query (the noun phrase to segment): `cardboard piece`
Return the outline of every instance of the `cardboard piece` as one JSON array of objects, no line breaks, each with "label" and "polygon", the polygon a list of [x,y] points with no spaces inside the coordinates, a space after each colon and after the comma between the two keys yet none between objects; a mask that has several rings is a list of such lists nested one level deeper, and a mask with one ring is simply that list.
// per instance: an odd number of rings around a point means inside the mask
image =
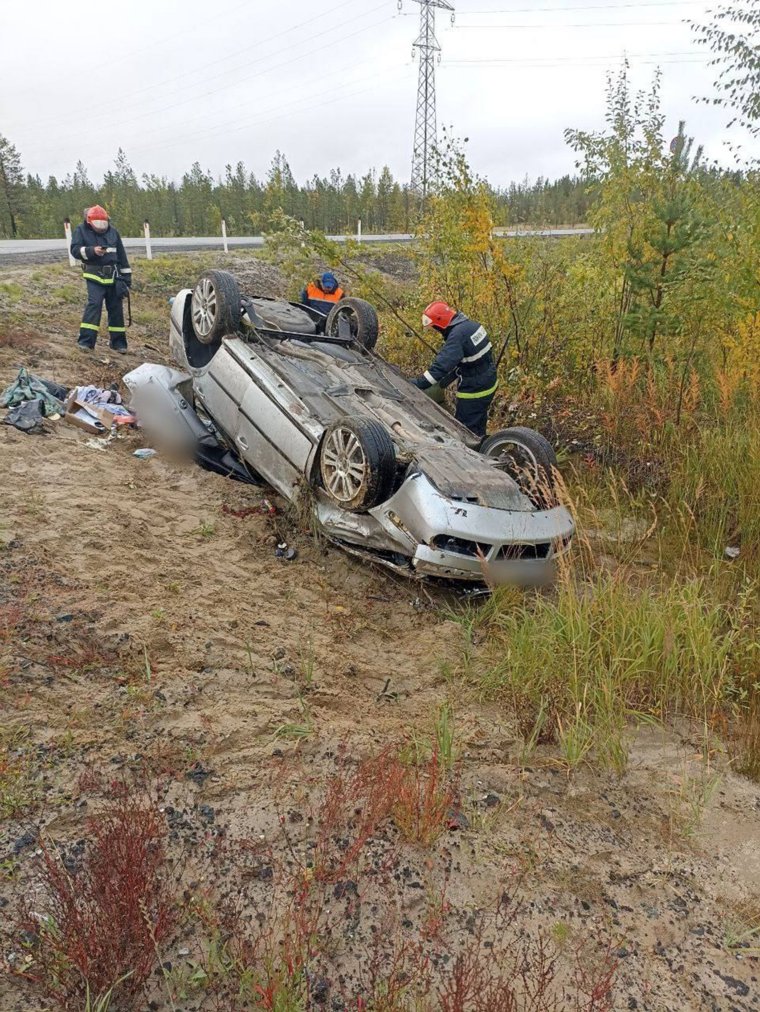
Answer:
[{"label": "cardboard piece", "polygon": [[95,435],[106,435],[110,433],[114,418],[113,414],[105,409],[94,404],[89,404],[79,401],[72,392],[68,397],[64,405],[64,420]]}]

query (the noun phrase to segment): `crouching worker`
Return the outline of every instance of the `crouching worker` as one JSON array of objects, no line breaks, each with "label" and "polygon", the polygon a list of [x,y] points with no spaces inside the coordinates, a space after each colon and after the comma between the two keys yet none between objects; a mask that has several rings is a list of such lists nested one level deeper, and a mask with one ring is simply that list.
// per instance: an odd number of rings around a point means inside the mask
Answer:
[{"label": "crouching worker", "polygon": [[424,391],[436,384],[446,388],[454,379],[458,381],[455,418],[478,436],[485,436],[489,409],[498,385],[496,368],[490,340],[484,327],[440,300],[427,305],[422,317],[423,327],[433,329],[443,335],[445,341],[428,370],[412,382]]},{"label": "crouching worker", "polygon": [[104,300],[107,308],[110,348],[124,354],[127,350],[127,342],[122,299],[128,294],[131,283],[132,274],[121,237],[110,221],[104,208],[97,205],[87,210],[85,219],[76,229],[72,237],[71,252],[74,257],[82,262],[83,276],[86,282],[88,299],[84,311],[78,339],[79,347],[86,350],[94,349],[97,339]]},{"label": "crouching worker", "polygon": [[335,303],[344,297],[345,293],[340,287],[334,274],[327,271],[304,288],[300,299],[301,303],[328,315]]}]

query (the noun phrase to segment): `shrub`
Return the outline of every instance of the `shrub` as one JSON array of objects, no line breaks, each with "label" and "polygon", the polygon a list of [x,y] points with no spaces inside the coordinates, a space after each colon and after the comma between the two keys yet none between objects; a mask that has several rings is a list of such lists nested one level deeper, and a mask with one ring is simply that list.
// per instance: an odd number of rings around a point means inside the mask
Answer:
[{"label": "shrub", "polygon": [[39,877],[40,897],[22,911],[19,926],[27,939],[32,939],[33,961],[23,973],[45,997],[65,1008],[81,1007],[87,1000],[104,1002],[109,993],[120,1009],[144,1008],[140,993],[158,957],[158,947],[170,936],[177,919],[165,850],[166,826],[156,808],[126,794],[88,821],[88,839],[82,856],[61,853],[44,843]]}]

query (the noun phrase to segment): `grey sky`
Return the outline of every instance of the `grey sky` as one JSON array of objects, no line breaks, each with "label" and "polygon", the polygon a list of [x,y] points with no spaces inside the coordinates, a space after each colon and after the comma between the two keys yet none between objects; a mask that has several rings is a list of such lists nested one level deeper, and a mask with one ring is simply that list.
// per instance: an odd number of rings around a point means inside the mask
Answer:
[{"label": "grey sky", "polygon": [[[409,177],[417,70],[410,56],[418,25],[419,5],[405,0],[399,13],[395,0],[326,0],[321,8],[304,0],[133,0],[129,3],[4,2],[1,7],[0,130],[18,147],[27,171],[65,176],[81,158],[93,179],[99,179],[122,146],[136,171],[178,178],[196,160],[216,174],[240,160],[262,177],[277,147],[285,153],[299,182],[333,167],[358,174],[387,163],[398,178]],[[603,124],[605,75],[628,53],[635,86],[647,86],[658,62],[663,69],[663,102],[671,134],[681,117],[710,156],[728,162],[724,111],[696,104],[692,96],[711,92],[712,72],[683,19],[703,20],[710,3],[699,0],[481,0],[456,0],[456,26],[439,10],[436,27],[443,52],[438,72],[438,120],[470,138],[468,148],[474,168],[496,184],[541,174],[551,178],[573,169],[573,156],[562,139],[565,126],[599,129]]]}]

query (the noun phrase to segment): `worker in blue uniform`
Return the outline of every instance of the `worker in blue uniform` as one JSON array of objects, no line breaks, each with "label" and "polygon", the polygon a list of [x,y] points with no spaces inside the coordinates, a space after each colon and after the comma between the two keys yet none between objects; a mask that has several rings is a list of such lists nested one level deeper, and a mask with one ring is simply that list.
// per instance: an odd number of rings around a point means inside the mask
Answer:
[{"label": "worker in blue uniform", "polygon": [[87,287],[87,301],[80,326],[78,345],[84,350],[92,350],[95,346],[99,331],[103,304],[106,303],[110,347],[117,352],[127,353],[126,329],[124,320],[123,299],[128,296],[132,278],[132,273],[120,234],[112,224],[105,209],[98,204],[87,210],[85,219],[76,229],[72,237],[71,254],[82,263],[83,274]]},{"label": "worker in blue uniform", "polygon": [[432,328],[444,336],[444,343],[428,370],[414,380],[415,385],[426,391],[435,385],[445,387],[456,380],[457,385],[455,418],[480,437],[486,435],[488,412],[498,385],[496,368],[491,342],[484,327],[442,301],[434,301],[427,306],[422,317],[423,327]]}]

